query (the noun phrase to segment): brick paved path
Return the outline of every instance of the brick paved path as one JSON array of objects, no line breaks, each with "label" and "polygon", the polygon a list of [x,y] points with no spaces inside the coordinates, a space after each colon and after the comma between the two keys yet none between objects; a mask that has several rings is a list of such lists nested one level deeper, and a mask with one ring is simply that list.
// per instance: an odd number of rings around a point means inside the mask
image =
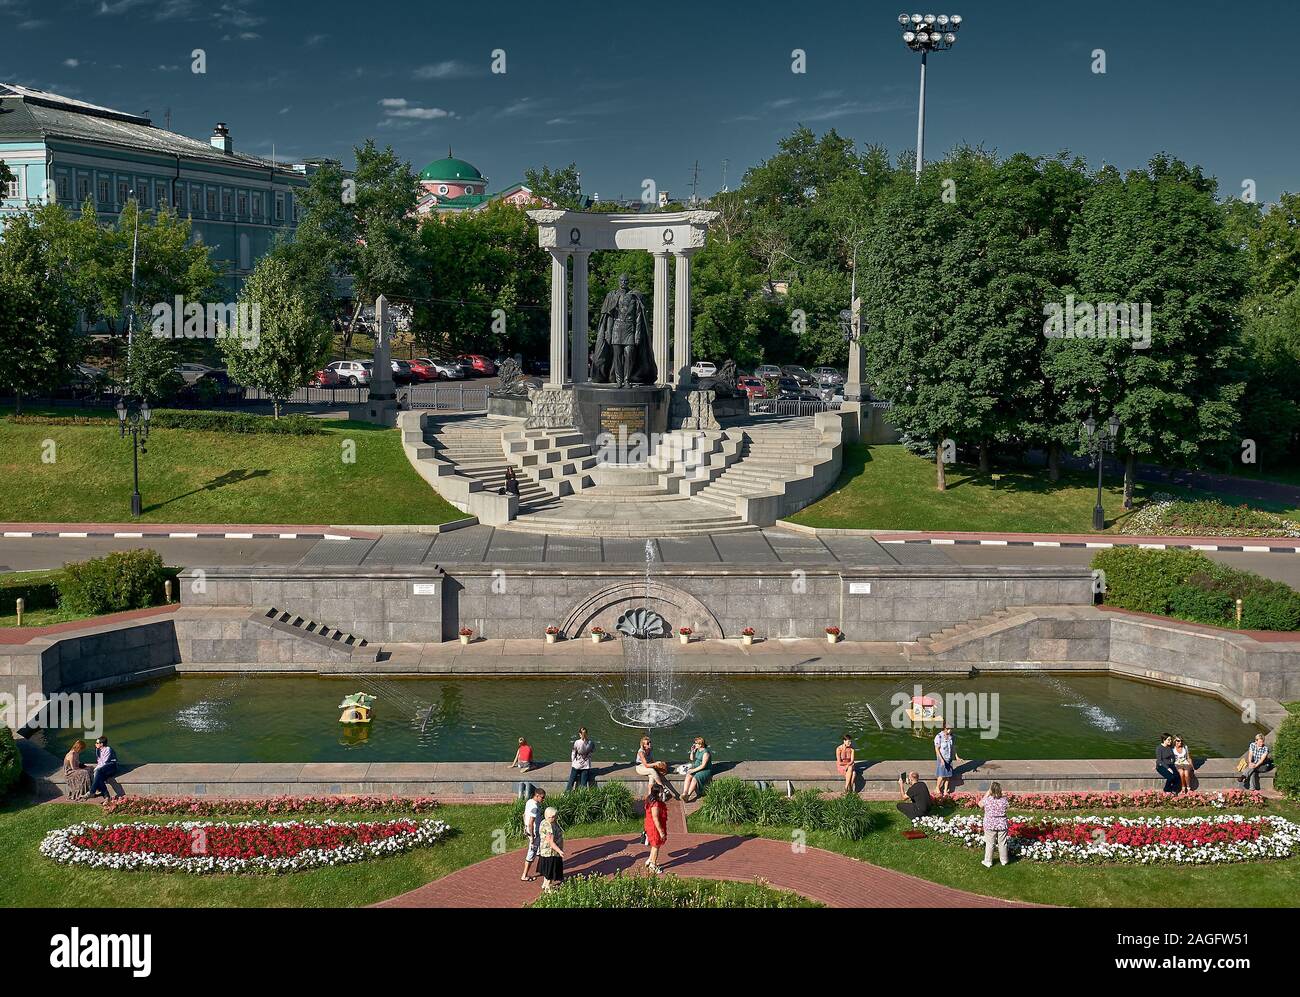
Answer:
[{"label": "brick paved path", "polygon": [[[660,853],[664,871],[684,877],[745,881],[762,878],[774,888],[790,890],[833,907],[984,907],[1029,906],[954,889],[816,848],[795,855],[786,841],[688,833],[681,806],[670,804],[668,844]],[[526,884],[520,880],[524,850],[520,848],[480,862],[377,905],[381,907],[521,907],[539,894],[541,879]],[[648,875],[643,863],[649,851],[634,833],[569,841],[565,875],[585,873]]]}]

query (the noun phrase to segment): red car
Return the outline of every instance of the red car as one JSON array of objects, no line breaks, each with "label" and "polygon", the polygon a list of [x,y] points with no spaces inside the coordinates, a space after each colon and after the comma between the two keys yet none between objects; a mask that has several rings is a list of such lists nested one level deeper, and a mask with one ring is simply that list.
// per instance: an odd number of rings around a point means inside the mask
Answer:
[{"label": "red car", "polygon": [[484,377],[491,377],[496,375],[496,368],[493,362],[485,356],[474,354],[465,354],[457,357],[457,361],[470,369],[473,376]]},{"label": "red car", "polygon": [[737,379],[737,386],[746,392],[748,398],[766,398],[767,394],[765,385],[763,381],[755,377],[746,376]]},{"label": "red car", "polygon": [[309,380],[309,386],[320,387],[338,387],[342,382],[337,371],[329,367],[316,371]]},{"label": "red car", "polygon": [[424,382],[427,381],[435,381],[439,379],[441,375],[434,365],[426,361],[417,359],[411,359],[409,363],[410,370],[417,380]]}]

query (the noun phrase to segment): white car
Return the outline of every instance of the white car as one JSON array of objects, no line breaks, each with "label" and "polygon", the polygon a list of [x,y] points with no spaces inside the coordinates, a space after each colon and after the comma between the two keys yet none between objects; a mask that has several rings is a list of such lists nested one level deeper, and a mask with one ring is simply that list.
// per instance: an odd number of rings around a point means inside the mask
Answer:
[{"label": "white car", "polygon": [[691,367],[691,372],[697,377],[711,377],[716,376],[717,370],[715,363],[707,361],[696,361]]},{"label": "white car", "polygon": [[371,367],[373,362],[353,361],[335,361],[327,365],[327,369],[335,371],[340,383],[355,387],[369,384],[371,379]]}]

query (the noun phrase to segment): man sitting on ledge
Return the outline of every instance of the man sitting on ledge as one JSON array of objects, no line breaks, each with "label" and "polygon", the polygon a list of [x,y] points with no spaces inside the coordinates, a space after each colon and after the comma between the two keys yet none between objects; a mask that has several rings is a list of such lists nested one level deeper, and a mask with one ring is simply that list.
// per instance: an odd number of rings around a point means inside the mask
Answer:
[{"label": "man sitting on ledge", "polygon": [[897,809],[906,817],[911,820],[928,815],[931,807],[931,797],[927,784],[920,780],[919,772],[913,771],[906,774],[906,784],[903,775],[899,779],[899,787],[902,801],[896,804]]}]

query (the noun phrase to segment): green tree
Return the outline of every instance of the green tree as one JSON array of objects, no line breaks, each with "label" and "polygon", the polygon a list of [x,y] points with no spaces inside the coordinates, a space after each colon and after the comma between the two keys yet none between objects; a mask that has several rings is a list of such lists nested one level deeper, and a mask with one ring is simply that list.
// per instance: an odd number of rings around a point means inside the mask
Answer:
[{"label": "green tree", "polygon": [[301,256],[282,248],[264,256],[246,281],[240,295],[240,307],[250,318],[256,335],[227,334],[218,341],[231,378],[238,383],[260,389],[272,397],[274,416],[278,419],[283,402],[299,387],[305,384],[327,355],[331,344],[331,328],[320,308],[319,298],[313,291],[313,273],[303,271]]},{"label": "green tree", "polygon": [[0,389],[13,392],[20,412],[22,395],[63,381],[80,355],[81,341],[75,330],[76,313],[66,275],[52,257],[31,214],[23,213],[10,218],[0,241],[0,358]]},{"label": "green tree", "polygon": [[1215,199],[1217,183],[1199,170],[1163,154],[1153,158],[1147,169],[1122,174],[1110,166],[1101,171],[1070,234],[1070,252],[1076,276],[1071,290],[1078,302],[1093,306],[1109,302],[1151,305],[1150,348],[1136,348],[1132,337],[1060,339],[1053,344],[1046,371],[1068,394],[1067,412],[1076,422],[1091,412],[1101,421],[1114,412],[1123,426],[1119,447],[1125,458],[1124,507],[1131,507],[1136,459],[1146,458],[1168,465],[1193,463],[1198,456],[1226,443],[1239,428],[1238,409],[1244,385],[1232,376],[1237,367],[1238,303],[1245,283],[1239,250],[1231,244],[1223,213]]},{"label": "green tree", "polygon": [[543,165],[540,170],[533,168],[525,169],[524,182],[536,195],[546,198],[560,208],[571,210],[583,210],[583,200],[581,192],[580,176],[576,163],[572,162],[564,167],[559,167],[553,170],[547,165]]}]

